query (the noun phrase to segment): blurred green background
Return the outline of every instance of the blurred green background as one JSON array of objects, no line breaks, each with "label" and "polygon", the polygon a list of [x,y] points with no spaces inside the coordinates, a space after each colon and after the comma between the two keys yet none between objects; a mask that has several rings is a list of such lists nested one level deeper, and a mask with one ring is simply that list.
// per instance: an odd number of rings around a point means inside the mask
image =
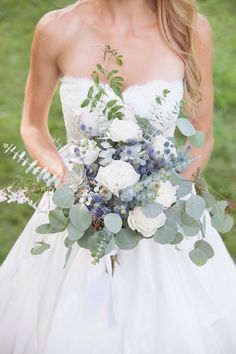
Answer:
[{"label": "blurred green background", "polygon": [[[235,27],[236,21],[235,0],[200,0],[199,5],[199,11],[207,16],[213,28],[215,48],[215,69],[214,73],[215,87],[215,115],[214,119],[215,141],[214,151],[209,164],[204,172],[212,188],[228,197],[235,192],[236,164],[235,160],[236,150],[236,116],[236,68],[235,64],[236,54],[236,34]],[[29,56],[31,42],[36,23],[43,14],[50,10],[57,9],[69,4],[69,1],[57,0],[1,0],[0,13],[0,88],[0,143],[6,142],[16,144],[21,150],[23,146],[19,134],[19,129],[24,93],[24,88],[29,65]],[[4,259],[33,212],[29,206],[24,206],[2,203],[0,207],[0,264]],[[66,141],[59,97],[57,91],[51,109],[49,123],[52,136],[60,137],[62,142]],[[10,183],[21,170],[10,158],[3,155],[1,149],[0,158],[0,187]],[[236,225],[231,232],[223,236],[226,245],[232,256],[236,262]]]}]

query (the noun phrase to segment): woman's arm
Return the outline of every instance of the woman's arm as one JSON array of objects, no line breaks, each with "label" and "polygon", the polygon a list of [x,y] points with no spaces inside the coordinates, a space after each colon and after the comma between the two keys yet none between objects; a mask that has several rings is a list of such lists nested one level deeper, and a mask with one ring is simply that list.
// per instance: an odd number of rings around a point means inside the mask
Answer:
[{"label": "woman's arm", "polygon": [[60,74],[57,65],[57,60],[60,50],[60,36],[57,32],[55,24],[56,23],[57,11],[44,15],[38,23],[35,31],[31,49],[30,68],[26,84],[24,102],[20,132],[25,145],[29,153],[34,160],[38,160],[39,167],[47,167],[52,174],[58,176],[63,182],[66,172],[66,168],[58,153],[54,144],[47,125],[49,111],[51,103],[56,87],[59,75]]},{"label": "woman's arm", "polygon": [[190,165],[188,169],[180,174],[190,180],[193,180],[193,174],[199,167],[200,169],[201,173],[206,166],[212,152],[214,144],[213,125],[214,98],[213,77],[213,56],[214,58],[213,50],[212,31],[210,25],[206,18],[198,14],[197,28],[198,38],[197,43],[196,54],[198,63],[199,63],[202,76],[201,90],[203,97],[202,101],[199,104],[196,111],[196,120],[192,121],[195,128],[205,133],[205,140],[203,146],[200,148],[193,147],[191,151],[191,155],[196,156],[201,156],[201,158]]}]

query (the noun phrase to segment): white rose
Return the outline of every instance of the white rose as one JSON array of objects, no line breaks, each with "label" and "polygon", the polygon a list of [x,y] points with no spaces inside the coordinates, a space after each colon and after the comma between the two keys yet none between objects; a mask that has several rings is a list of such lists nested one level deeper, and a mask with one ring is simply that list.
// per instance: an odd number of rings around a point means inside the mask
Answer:
[{"label": "white rose", "polygon": [[[161,135],[157,135],[153,138],[152,145],[155,152],[159,152],[161,156],[162,155],[164,154],[164,151],[167,147],[170,151],[170,153],[175,154],[173,155],[177,156],[176,148],[175,147],[171,140],[167,139],[165,136]],[[165,144],[168,144],[166,147]]]},{"label": "white rose", "polygon": [[162,182],[161,180],[159,183],[158,194],[157,198],[156,196],[155,202],[159,203],[166,207],[170,207],[176,200],[176,194],[177,186],[173,186],[170,181]]},{"label": "white rose", "polygon": [[128,220],[128,224],[130,228],[134,231],[136,230],[141,233],[144,237],[150,237],[154,235],[157,230],[158,229],[164,225],[166,221],[166,216],[163,212],[156,217],[152,218],[147,217],[142,211],[142,207],[136,206],[133,211],[129,212]]},{"label": "white rose", "polygon": [[110,190],[114,195],[119,196],[119,191],[125,188],[133,185],[138,182],[140,176],[134,169],[131,164],[121,160],[113,160],[110,164],[105,167],[100,166],[96,179],[100,184]]},{"label": "white rose", "polygon": [[116,118],[112,122],[110,127],[109,127],[107,135],[112,141],[117,142],[121,141],[125,143],[126,143],[130,140],[136,140],[140,141],[142,138],[142,131],[137,123],[131,120],[120,120]]}]

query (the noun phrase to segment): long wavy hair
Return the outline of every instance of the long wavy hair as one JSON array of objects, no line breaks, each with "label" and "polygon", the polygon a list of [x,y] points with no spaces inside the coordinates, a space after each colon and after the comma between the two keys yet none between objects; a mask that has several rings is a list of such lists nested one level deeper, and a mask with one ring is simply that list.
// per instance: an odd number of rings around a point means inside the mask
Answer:
[{"label": "long wavy hair", "polygon": [[[195,117],[195,112],[197,104],[201,101],[202,97],[200,88],[201,80],[201,76],[200,69],[196,60],[195,49],[197,8],[196,7],[196,0],[146,0],[149,5],[157,15],[160,31],[163,38],[169,47],[176,52],[183,61],[185,66],[184,83],[184,87],[188,110],[194,119]],[[65,11],[70,10],[86,0],[80,0],[65,8]]]}]

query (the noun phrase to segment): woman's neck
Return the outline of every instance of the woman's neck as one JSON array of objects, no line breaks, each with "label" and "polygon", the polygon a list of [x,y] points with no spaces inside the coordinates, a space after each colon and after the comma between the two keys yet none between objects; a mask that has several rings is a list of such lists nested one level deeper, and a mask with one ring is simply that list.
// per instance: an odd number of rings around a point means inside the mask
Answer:
[{"label": "woman's neck", "polygon": [[149,0],[94,0],[100,8],[101,12],[105,18],[108,18],[111,22],[113,26],[118,26],[121,24],[126,27],[140,27],[149,26],[157,22],[156,15],[150,5],[151,1]]}]

